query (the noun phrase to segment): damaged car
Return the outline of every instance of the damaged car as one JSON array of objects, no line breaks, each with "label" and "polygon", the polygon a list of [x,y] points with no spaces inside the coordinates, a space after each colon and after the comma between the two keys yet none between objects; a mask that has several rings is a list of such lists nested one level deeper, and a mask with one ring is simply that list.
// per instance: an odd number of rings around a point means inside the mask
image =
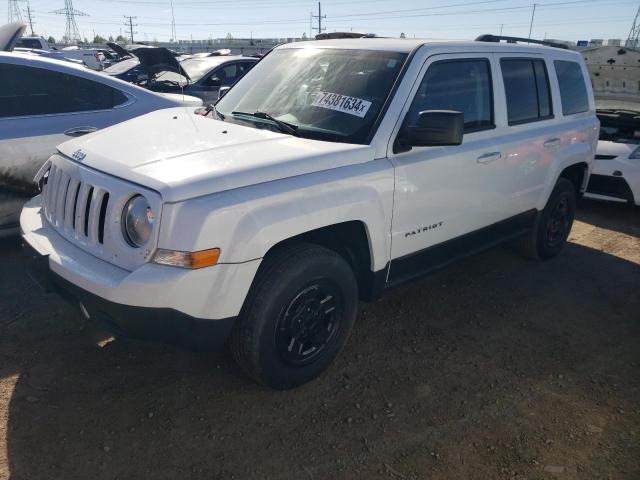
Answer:
[{"label": "damaged car", "polygon": [[0,28],[0,146],[0,237],[18,233],[19,212],[25,202],[38,192],[32,180],[36,172],[55,151],[59,143],[159,109],[186,106],[196,108],[202,104],[201,99],[179,95],[158,94],[71,63],[44,58],[26,53],[11,52],[16,40],[24,29],[23,24],[11,24]]},{"label": "damaged car", "polygon": [[229,87],[242,77],[259,59],[252,57],[221,55],[216,55],[189,57],[182,59],[176,58],[175,54],[166,48],[158,47],[150,47],[134,50],[135,57],[123,61],[105,70],[105,73],[157,92],[174,93],[182,93],[200,98],[207,104],[218,100],[221,87]]},{"label": "damaged car", "polygon": [[597,115],[600,121],[600,137],[595,158],[594,168],[589,181],[586,196],[597,199],[622,202],[640,206],[640,98],[638,101],[606,100],[597,100]]}]

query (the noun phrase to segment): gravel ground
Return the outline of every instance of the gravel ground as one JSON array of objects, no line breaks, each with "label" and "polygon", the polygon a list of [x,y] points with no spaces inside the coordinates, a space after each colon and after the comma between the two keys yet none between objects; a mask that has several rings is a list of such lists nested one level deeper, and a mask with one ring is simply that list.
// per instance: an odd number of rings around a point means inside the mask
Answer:
[{"label": "gravel ground", "polygon": [[42,295],[22,275],[17,242],[0,243],[0,478],[18,480],[55,479],[380,479],[640,479],[640,210],[622,206],[584,202],[569,243],[557,259],[544,263],[525,261],[505,246],[470,258],[428,278],[394,290],[375,303],[363,305],[349,343],[334,366],[318,380],[295,391],[277,392],[260,388],[245,379],[228,357],[182,351],[165,345],[121,339],[105,344],[92,325],[83,323],[76,311],[52,294]]}]

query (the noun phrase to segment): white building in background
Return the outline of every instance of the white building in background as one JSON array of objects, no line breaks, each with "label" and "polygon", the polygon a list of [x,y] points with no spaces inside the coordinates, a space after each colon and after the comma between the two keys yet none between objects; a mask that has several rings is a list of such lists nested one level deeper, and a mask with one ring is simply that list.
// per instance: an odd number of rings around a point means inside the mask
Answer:
[{"label": "white building in background", "polygon": [[612,44],[606,46],[596,47],[589,47],[581,51],[588,68],[593,86],[595,97],[605,98],[640,101],[640,49],[630,48]]}]

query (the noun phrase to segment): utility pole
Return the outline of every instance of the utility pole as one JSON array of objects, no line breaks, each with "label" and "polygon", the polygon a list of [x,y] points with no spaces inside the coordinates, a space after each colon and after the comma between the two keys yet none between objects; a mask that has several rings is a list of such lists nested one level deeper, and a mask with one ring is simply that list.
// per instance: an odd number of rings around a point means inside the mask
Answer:
[{"label": "utility pole", "polygon": [[31,35],[34,36],[35,36],[35,34],[33,24],[34,17],[32,12],[30,8],[30,4],[28,3],[27,3],[27,14],[28,22],[30,27]]},{"label": "utility pole", "polygon": [[530,28],[528,38],[531,39],[532,29],[533,24],[534,20],[535,13],[536,7],[536,3],[533,4],[533,9],[531,19]]},{"label": "utility pole", "polygon": [[318,16],[312,15],[312,17],[317,19],[318,21],[318,27],[314,28],[318,31],[318,34],[322,33],[326,28],[327,27],[322,27],[322,19],[327,17],[322,15],[321,6],[321,2],[318,2]]},{"label": "utility pole", "polygon": [[171,13],[172,19],[171,26],[172,30],[171,32],[172,40],[173,42],[177,42],[177,36],[175,24],[173,0],[170,0]]},{"label": "utility pole", "polygon": [[504,24],[501,24],[500,29],[500,36],[502,36]]},{"label": "utility pole", "polygon": [[134,37],[134,33],[138,33],[137,31],[135,32],[133,31],[133,27],[138,25],[137,24],[133,24],[133,20],[137,18],[136,16],[126,16],[125,14],[124,18],[128,19],[128,22],[125,22],[125,26],[129,27],[129,31],[132,45],[134,42],[135,44]]}]

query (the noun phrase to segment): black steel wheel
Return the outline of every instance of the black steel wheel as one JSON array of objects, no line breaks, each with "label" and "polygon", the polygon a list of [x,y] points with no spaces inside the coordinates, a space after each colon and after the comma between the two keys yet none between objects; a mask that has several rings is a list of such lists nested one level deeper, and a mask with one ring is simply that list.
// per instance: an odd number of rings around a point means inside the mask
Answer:
[{"label": "black steel wheel", "polygon": [[338,333],[341,325],[343,307],[342,296],[338,287],[330,282],[320,281],[303,288],[291,301],[278,317],[275,337],[276,347],[283,360],[293,365],[303,365],[314,361],[317,356],[321,355]]},{"label": "black steel wheel", "polygon": [[230,338],[230,346],[235,359],[244,371],[258,382],[276,389],[289,389],[310,381],[328,368],[345,343],[357,313],[358,289],[355,276],[348,262],[336,252],[316,245],[300,244],[281,248],[268,254],[258,272]]},{"label": "black steel wheel", "polygon": [[522,253],[529,258],[544,260],[552,258],[559,254],[569,235],[575,218],[576,198],[576,189],[572,182],[564,178],[559,178],[549,198],[545,207],[537,216],[530,233],[523,237],[520,245]]},{"label": "black steel wheel", "polygon": [[565,195],[560,197],[554,207],[547,221],[546,230],[546,243],[551,249],[564,242],[570,230],[573,219],[570,213],[570,209],[568,196]]}]

